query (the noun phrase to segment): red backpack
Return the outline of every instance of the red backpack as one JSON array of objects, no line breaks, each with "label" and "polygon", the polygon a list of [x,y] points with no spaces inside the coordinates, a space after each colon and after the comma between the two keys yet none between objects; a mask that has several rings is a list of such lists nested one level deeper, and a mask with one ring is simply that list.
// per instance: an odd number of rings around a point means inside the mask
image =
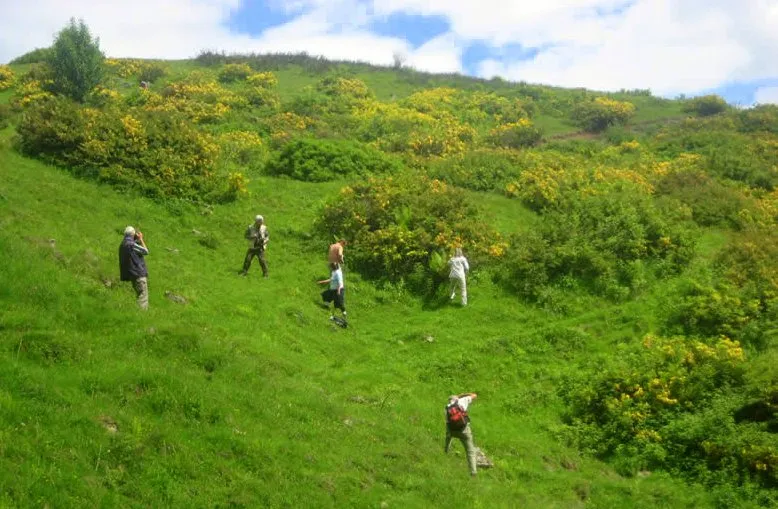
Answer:
[{"label": "red backpack", "polygon": [[448,428],[453,431],[461,431],[465,429],[469,422],[469,417],[466,411],[461,408],[456,401],[455,401],[446,405],[446,419]]}]

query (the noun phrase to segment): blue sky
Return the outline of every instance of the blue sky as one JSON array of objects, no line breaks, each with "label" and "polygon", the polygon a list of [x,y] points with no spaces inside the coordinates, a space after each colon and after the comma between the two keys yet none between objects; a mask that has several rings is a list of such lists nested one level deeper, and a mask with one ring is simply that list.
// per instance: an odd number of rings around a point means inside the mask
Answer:
[{"label": "blue sky", "polygon": [[95,2],[91,0],[26,0],[22,2],[0,2],[0,63],[33,49],[50,45],[54,34],[72,17],[84,19],[100,40],[102,49],[111,57],[189,59],[203,49],[258,53],[301,52],[332,58],[391,65],[397,54],[412,68],[432,72],[455,72],[487,78],[499,76],[507,80],[600,90],[651,89],[654,94],[669,97],[717,92],[734,104],[749,105],[755,102],[778,102],[778,0],[446,0],[134,0],[130,2]]}]

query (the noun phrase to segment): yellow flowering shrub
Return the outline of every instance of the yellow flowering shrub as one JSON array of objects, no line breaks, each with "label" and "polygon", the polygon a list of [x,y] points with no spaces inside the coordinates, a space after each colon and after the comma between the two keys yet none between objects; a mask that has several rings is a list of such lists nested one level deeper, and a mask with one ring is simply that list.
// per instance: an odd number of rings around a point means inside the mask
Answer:
[{"label": "yellow flowering shrub", "polygon": [[362,139],[375,142],[378,147],[389,152],[404,152],[412,156],[427,157],[445,157],[463,152],[475,136],[475,131],[471,126],[461,123],[451,114],[441,113],[436,117],[392,103],[383,103],[376,101],[365,101],[356,106],[351,116],[360,124],[359,130]]},{"label": "yellow flowering shrub", "polygon": [[254,169],[260,168],[264,163],[266,156],[266,149],[261,137],[256,132],[242,131],[229,131],[218,136],[218,143],[220,147],[220,153],[223,161],[237,165],[245,168]]},{"label": "yellow flowering shrub", "polygon": [[105,63],[109,70],[122,78],[126,78],[137,75],[141,72],[144,63],[142,60],[132,59],[123,59],[107,58]]},{"label": "yellow flowering shrub", "polygon": [[573,113],[573,119],[579,126],[588,131],[597,132],[602,131],[608,127],[615,124],[624,124],[635,114],[635,105],[629,102],[613,100],[605,97],[598,97],[593,100],[584,101],[575,106]]},{"label": "yellow flowering shrub", "polygon": [[5,65],[0,65],[0,91],[2,91],[10,88],[14,85],[15,81],[15,75],[13,71],[9,66]]},{"label": "yellow flowering shrub", "polygon": [[255,73],[248,76],[247,81],[250,85],[255,87],[262,88],[273,88],[277,86],[278,80],[276,76],[271,72],[262,72],[258,73]]},{"label": "yellow flowering shrub", "polygon": [[541,131],[527,118],[521,118],[515,122],[500,125],[490,131],[488,137],[489,141],[495,145],[500,147],[517,149],[533,146],[540,142],[542,135]]},{"label": "yellow flowering shrub", "polygon": [[356,78],[334,77],[328,77],[321,80],[317,85],[317,90],[329,96],[338,98],[343,100],[348,99],[355,100],[371,99],[373,94],[362,80]]},{"label": "yellow flowering shrub", "polygon": [[628,464],[640,469],[666,468],[694,461],[704,464],[711,458],[708,451],[696,447],[693,451],[684,448],[689,432],[682,423],[696,422],[700,429],[692,434],[705,433],[701,419],[706,419],[705,410],[711,405],[719,392],[744,383],[745,355],[740,344],[724,336],[704,341],[680,336],[669,338],[648,334],[640,345],[632,347],[621,355],[625,362],[602,365],[567,382],[560,392],[569,408],[568,423],[578,443],[597,452],[602,458],[617,456],[628,447],[633,457]]},{"label": "yellow flowering shrub", "polygon": [[463,247],[471,260],[483,262],[502,256],[505,246],[499,235],[478,220],[478,212],[460,190],[441,181],[418,175],[400,175],[380,178],[373,177],[364,182],[343,188],[337,198],[325,206],[315,226],[324,238],[343,237],[349,241],[353,266],[366,276],[395,282],[404,280],[418,291],[433,291],[448,275],[438,273],[430,264],[433,253],[448,257],[448,251],[455,247]]},{"label": "yellow flowering shrub", "polygon": [[151,196],[173,196],[202,201],[215,201],[229,198],[230,188],[227,175],[216,171],[221,148],[211,135],[198,131],[193,124],[180,114],[134,108],[122,109],[113,107],[103,109],[81,106],[62,98],[50,98],[31,105],[18,128],[21,148],[27,154],[40,157],[71,168],[74,172],[124,188],[133,188]]},{"label": "yellow flowering shrub", "polygon": [[219,70],[218,77],[219,81],[223,83],[229,83],[237,81],[241,81],[246,79],[254,72],[248,64],[226,64]]},{"label": "yellow flowering shrub", "polygon": [[197,123],[213,123],[219,121],[233,108],[238,109],[246,107],[249,103],[247,98],[222,87],[217,83],[197,73],[192,73],[184,80],[171,83],[159,94],[146,90],[141,91],[140,102],[147,111],[170,112],[179,112],[184,114],[193,121]]},{"label": "yellow flowering shrub", "polygon": [[39,80],[32,79],[25,82],[19,87],[16,89],[15,94],[14,103],[22,107],[26,107],[38,103],[52,97],[54,95],[43,87],[51,84],[51,79],[43,83]]}]

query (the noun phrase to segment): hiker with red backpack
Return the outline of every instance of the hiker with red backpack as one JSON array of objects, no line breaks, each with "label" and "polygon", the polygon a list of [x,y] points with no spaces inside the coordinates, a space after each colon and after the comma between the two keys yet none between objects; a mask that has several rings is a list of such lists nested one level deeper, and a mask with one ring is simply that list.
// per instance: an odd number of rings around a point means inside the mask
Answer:
[{"label": "hiker with red backpack", "polygon": [[467,454],[467,458],[471,476],[475,476],[477,472],[476,456],[477,452],[470,425],[470,420],[467,411],[469,406],[477,397],[477,393],[466,393],[458,395],[453,395],[449,397],[448,403],[445,408],[446,414],[446,435],[444,452],[448,453],[452,439],[456,438],[460,440],[464,446]]}]

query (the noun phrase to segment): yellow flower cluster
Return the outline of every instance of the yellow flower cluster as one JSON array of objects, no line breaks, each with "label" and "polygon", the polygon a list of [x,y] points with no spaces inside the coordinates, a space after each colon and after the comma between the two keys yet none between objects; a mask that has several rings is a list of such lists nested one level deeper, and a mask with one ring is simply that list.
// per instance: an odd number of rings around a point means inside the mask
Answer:
[{"label": "yellow flower cluster", "polygon": [[261,137],[257,133],[246,131],[232,131],[219,135],[218,142],[220,147],[221,155],[227,159],[242,164],[248,164],[252,158],[259,157],[265,148]]},{"label": "yellow flower cluster", "polygon": [[248,194],[248,180],[242,172],[231,172],[228,176],[228,194],[231,199],[235,199]]},{"label": "yellow flower cluster", "polygon": [[142,123],[131,115],[127,114],[121,120],[126,137],[130,142],[134,150],[143,150],[147,147],[146,140],[146,134],[144,129]]},{"label": "yellow flower cluster", "polygon": [[145,109],[149,111],[177,111],[185,114],[195,122],[213,122],[223,117],[233,107],[247,106],[248,102],[245,98],[229,91],[220,86],[214,81],[187,80],[172,83],[167,87],[162,95],[148,91],[143,91],[145,99]]},{"label": "yellow flower cluster", "polygon": [[14,85],[15,79],[15,75],[13,71],[9,66],[5,65],[0,65],[0,91],[2,91],[10,88]]},{"label": "yellow flower cluster", "polygon": [[[42,83],[37,80],[30,80],[23,84],[20,88],[16,90],[17,97],[16,102],[23,107],[47,98],[52,97],[52,94],[44,89]],[[47,81],[46,85],[52,83],[51,79]]]},{"label": "yellow flower cluster", "polygon": [[261,72],[259,73],[251,74],[247,79],[247,81],[250,85],[261,88],[273,88],[278,85],[278,80],[276,76],[271,72]]},{"label": "yellow flower cluster", "polygon": [[598,105],[608,110],[613,112],[618,116],[627,118],[634,114],[635,110],[635,105],[629,102],[615,100],[604,97],[597,97],[594,102]]},{"label": "yellow flower cluster", "polygon": [[143,64],[142,60],[130,59],[118,59],[110,58],[105,60],[105,64],[116,73],[119,77],[126,78],[137,74],[141,71]]},{"label": "yellow flower cluster", "polygon": [[117,103],[121,99],[121,95],[118,91],[99,85],[90,92],[90,103],[104,105]]},{"label": "yellow flower cluster", "polygon": [[414,93],[402,101],[402,105],[408,108],[436,117],[441,114],[447,112],[447,108],[454,103],[454,98],[458,95],[458,91],[452,88],[444,87],[425,89]]},{"label": "yellow flower cluster", "polygon": [[407,152],[415,156],[428,157],[444,157],[464,152],[468,142],[472,141],[476,133],[474,128],[461,122],[451,114],[443,112],[434,117],[425,113],[393,103],[384,103],[372,101],[363,101],[356,105],[352,113],[354,119],[377,127],[383,134],[375,140],[378,147],[383,150],[395,152]]},{"label": "yellow flower cluster", "polygon": [[367,99],[372,97],[372,93],[363,81],[355,78],[351,78],[337,77],[326,85],[324,85],[324,89],[329,95],[350,97],[357,99]]}]

